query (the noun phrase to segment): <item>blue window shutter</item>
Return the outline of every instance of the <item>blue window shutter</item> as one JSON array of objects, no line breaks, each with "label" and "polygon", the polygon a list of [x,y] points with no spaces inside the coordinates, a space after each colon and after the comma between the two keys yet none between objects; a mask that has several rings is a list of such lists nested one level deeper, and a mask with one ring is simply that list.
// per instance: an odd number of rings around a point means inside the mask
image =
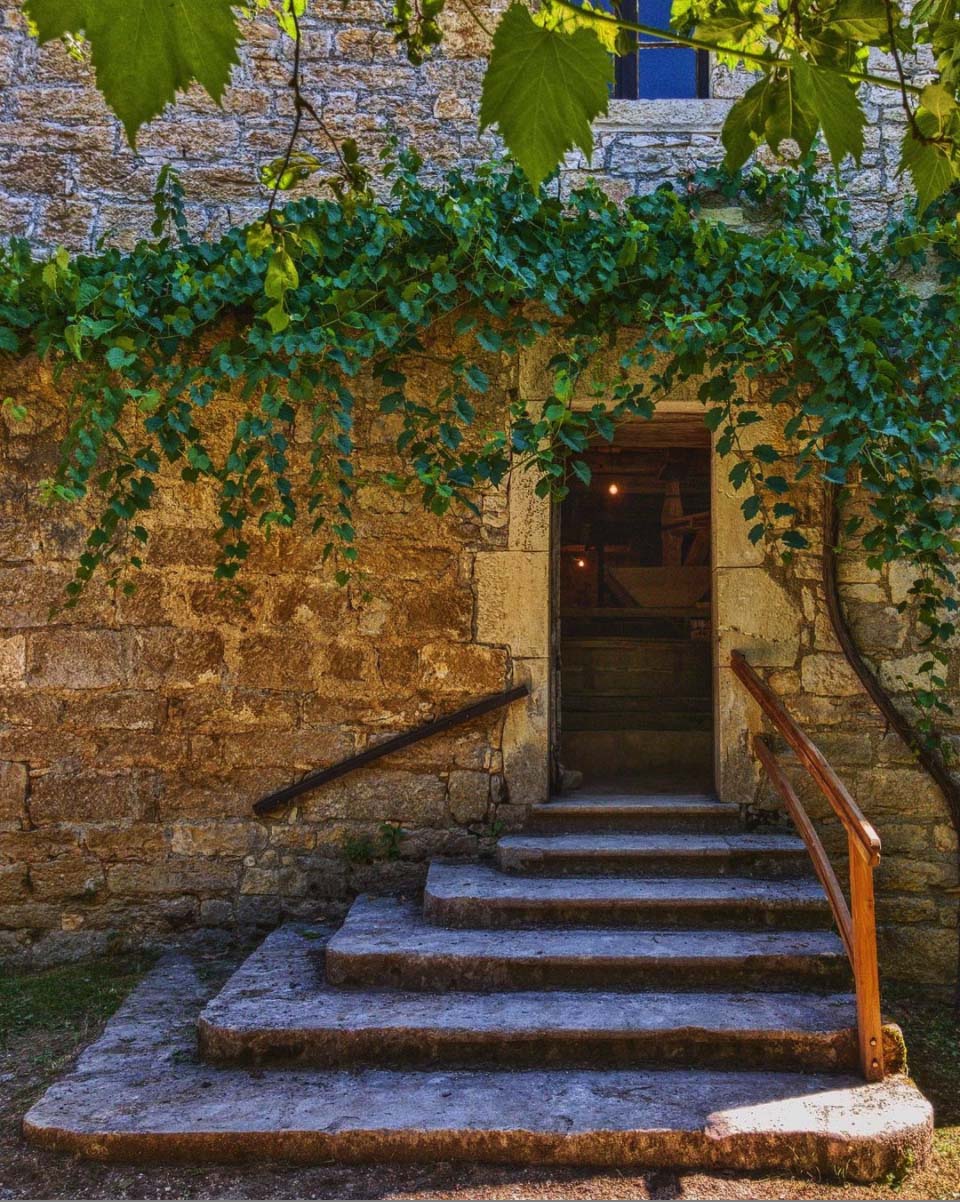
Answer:
[{"label": "blue window shutter", "polygon": [[[617,58],[615,65],[614,97],[629,99],[679,99],[703,97],[709,94],[709,68],[708,55],[686,47],[671,45],[669,40],[637,35],[637,48],[633,53]],[[671,0],[621,0],[620,15],[625,19],[669,30]],[[602,7],[612,10],[611,0],[601,0]]]}]

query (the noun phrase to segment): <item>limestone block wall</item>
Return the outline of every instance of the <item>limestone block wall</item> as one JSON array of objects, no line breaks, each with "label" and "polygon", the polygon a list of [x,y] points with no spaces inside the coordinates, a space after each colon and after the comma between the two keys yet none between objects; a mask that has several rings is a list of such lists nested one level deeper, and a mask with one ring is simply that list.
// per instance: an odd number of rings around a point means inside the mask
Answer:
[{"label": "limestone block wall", "polygon": [[[532,492],[524,479],[483,500],[481,518],[460,512],[442,520],[376,482],[378,472],[394,467],[389,448],[397,432],[380,423],[358,423],[359,465],[368,472],[355,509],[365,578],[340,589],[321,560],[322,540],[299,530],[253,546],[242,604],[221,594],[212,576],[216,522],[212,500],[170,478],[150,522],[152,535],[136,593],[128,598],[94,586],[77,608],[50,616],[75,568],[85,531],[85,514],[42,506],[36,485],[53,467],[63,411],[45,368],[28,362],[2,383],[30,408],[30,422],[0,430],[0,957],[41,960],[159,938],[188,927],[272,924],[285,915],[341,912],[348,898],[362,888],[416,889],[433,853],[474,856],[521,819],[524,805],[546,795],[547,625],[534,603],[546,590],[549,532],[531,506]],[[311,794],[274,822],[256,821],[249,807],[265,793],[398,732],[524,680],[533,686],[530,699],[413,747]],[[225,397],[217,418],[227,426],[241,410]],[[440,387],[426,372],[422,387]]]},{"label": "limestone block wall", "polygon": [[[0,234],[27,236],[38,245],[88,249],[100,238],[127,243],[148,230],[153,218],[150,198],[160,166],[171,161],[182,174],[188,193],[191,228],[198,235],[211,234],[260,214],[266,194],[256,184],[259,168],[283,153],[293,112],[289,86],[290,46],[282,42],[271,18],[262,14],[251,24],[240,67],[220,111],[198,90],[167,117],[144,129],[133,153],[90,81],[90,71],[53,44],[41,50],[27,37],[18,3],[7,3],[0,12]],[[383,27],[391,9],[387,0],[367,0],[344,7],[329,0],[315,0],[305,27],[304,78],[307,91],[336,140],[355,136],[375,175],[378,153],[392,137],[419,150],[431,175],[484,160],[499,149],[495,136],[478,133],[477,116],[487,40],[461,4],[448,5],[443,17],[449,33],[442,52],[418,68],[411,67]],[[645,190],[723,158],[719,132],[728,106],[745,87],[745,79],[716,67],[709,100],[612,102],[609,115],[597,122],[595,152],[588,163],[579,152],[570,155],[564,175],[567,187],[593,176],[618,195]],[[883,221],[904,193],[896,172],[904,117],[896,93],[874,88],[864,95],[869,120],[863,164],[846,178],[862,230]],[[311,148],[334,167],[334,157],[320,137]],[[501,0],[489,0],[476,8],[496,11]],[[878,56],[873,70],[893,70]]]},{"label": "limestone block wall", "polygon": [[[165,492],[140,589],[130,600],[94,589],[79,609],[50,618],[82,546],[82,520],[38,505],[36,486],[54,462],[58,416],[49,381],[31,364],[5,389],[32,403],[31,426],[2,431],[0,475],[0,956],[72,954],[194,926],[261,922],[341,904],[362,886],[414,887],[433,851],[475,854],[547,789],[549,514],[522,479],[484,501],[481,521],[458,514],[441,521],[371,485],[362,496],[357,519],[375,596],[333,586],[313,541],[291,534],[258,548],[246,576],[251,595],[241,609],[221,599],[212,580],[211,514],[198,511],[195,493],[175,485]],[[803,557],[789,573],[773,568],[748,541],[721,466],[714,495],[717,616],[718,781],[725,796],[765,810],[770,804],[747,751],[747,735],[759,720],[725,667],[732,646],[745,648],[832,760],[884,837],[885,857],[878,876],[885,969],[901,975],[943,982],[952,970],[956,932],[957,845],[943,803],[853,681],[829,632],[815,556]],[[39,50],[25,34],[18,5],[0,12],[0,236],[27,236],[41,247],[91,248],[99,238],[128,244],[153,221],[150,196],[159,167],[170,160],[184,174],[193,232],[212,235],[263,210],[255,172],[283,149],[290,112],[289,67],[269,19],[258,19],[221,112],[200,94],[145,131],[132,153],[90,82],[89,73],[54,46]],[[382,29],[388,4],[317,4],[307,32],[305,84],[336,137],[356,136],[372,162],[390,135],[421,150],[430,174],[487,159],[498,143],[475,126],[486,41],[460,5],[450,6],[444,54],[414,69]],[[563,185],[597,177],[616,195],[640,191],[721,158],[720,125],[743,81],[716,70],[709,101],[616,103],[597,125],[594,156],[570,155]],[[261,793],[424,718],[521,679],[534,685],[530,702],[407,753],[309,798],[281,822],[254,823],[248,806]],[[843,566],[845,595],[863,647],[892,679],[916,668],[916,632],[893,609],[905,586],[900,574],[877,581],[855,556]],[[861,230],[882,221],[903,193],[895,172],[903,118],[894,92],[867,95],[869,124],[864,164],[846,177]],[[531,399],[543,393],[535,354],[515,381]],[[370,429],[365,448],[372,464],[387,460],[389,431]],[[382,823],[400,824],[408,833],[390,859]],[[809,527],[818,530],[817,498],[810,496]],[[830,841],[830,821],[808,797]]]},{"label": "limestone block wall", "polygon": [[[321,541],[297,529],[255,546],[244,579],[249,596],[241,603],[221,595],[213,579],[213,500],[171,478],[162,490],[139,588],[131,598],[94,586],[76,609],[50,615],[73,571],[86,527],[83,513],[40,505],[37,485],[54,464],[63,411],[45,367],[27,362],[0,384],[29,406],[30,421],[0,430],[0,958],[40,960],[163,938],[196,927],[251,929],[296,914],[339,913],[358,889],[415,890],[431,854],[477,856],[547,793],[550,727],[550,509],[522,473],[482,499],[481,517],[456,512],[441,520],[376,482],[378,472],[393,468],[390,424],[359,416],[361,487],[356,518],[366,578],[340,590],[321,561]],[[784,822],[748,749],[761,718],[727,667],[732,649],[745,650],[829,758],[882,834],[885,854],[877,878],[884,972],[943,985],[956,966],[957,844],[943,800],[880,718],[846,665],[829,627],[820,579],[818,494],[811,486],[803,514],[812,549],[786,569],[748,541],[737,495],[726,482],[727,465],[713,461],[717,786],[723,798],[746,805],[761,822]],[[522,680],[532,685],[528,701],[417,746],[311,794],[275,821],[257,822],[249,809],[260,795],[398,731]],[[915,630],[894,608],[910,584],[903,569],[878,577],[851,553],[841,561],[844,597],[863,648],[896,688],[918,667]],[[504,369],[492,405],[510,388],[535,404],[549,389],[546,345]],[[797,771],[795,781],[839,864],[844,843],[823,802]],[[699,413],[692,387],[662,402],[665,411]],[[229,396],[214,411],[225,427],[237,414]],[[440,385],[430,365],[418,383],[424,390]]]}]

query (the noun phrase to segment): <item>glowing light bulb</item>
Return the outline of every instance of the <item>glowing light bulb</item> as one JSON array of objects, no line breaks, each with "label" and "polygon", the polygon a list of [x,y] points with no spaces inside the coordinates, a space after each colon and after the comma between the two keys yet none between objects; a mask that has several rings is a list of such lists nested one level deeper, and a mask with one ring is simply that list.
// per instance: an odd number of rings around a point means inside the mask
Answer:
[{"label": "glowing light bulb", "polygon": [[582,558],[578,558],[576,561],[576,566],[579,568],[586,568],[586,560]]},{"label": "glowing light bulb", "polygon": [[618,483],[612,482],[608,487],[608,493],[612,496],[618,495],[620,491]]}]

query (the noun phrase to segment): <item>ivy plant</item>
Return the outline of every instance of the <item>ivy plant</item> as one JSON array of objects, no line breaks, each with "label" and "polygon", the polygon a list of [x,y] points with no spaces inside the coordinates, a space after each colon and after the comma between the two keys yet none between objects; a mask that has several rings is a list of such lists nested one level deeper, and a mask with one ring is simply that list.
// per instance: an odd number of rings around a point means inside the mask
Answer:
[{"label": "ivy plant", "polygon": [[[68,503],[99,495],[103,507],[69,590],[73,599],[97,572],[132,588],[163,463],[218,496],[219,579],[235,580],[249,552],[252,534],[307,521],[344,582],[358,556],[354,527],[355,494],[368,482],[416,492],[433,512],[471,504],[512,471],[533,471],[540,495],[561,497],[572,474],[587,479],[582,453],[593,439],[612,439],[622,420],[652,417],[659,398],[684,380],[694,380],[754,541],[771,540],[788,559],[807,545],[801,488],[811,475],[866,491],[870,507],[846,525],[878,567],[901,558],[915,564],[917,612],[935,644],[953,637],[959,488],[950,475],[959,457],[958,230],[947,205],[920,220],[914,210],[863,246],[854,241],[846,200],[809,170],[734,174],[716,170],[619,204],[592,186],[563,199],[532,189],[519,171],[495,163],[470,176],[455,171],[438,187],[422,181],[416,156],[406,151],[382,163],[393,190],[385,202],[368,193],[298,201],[212,243],[189,238],[177,176],[165,168],[158,185],[153,236],[131,250],[35,259],[24,241],[0,251],[0,354],[47,358],[68,393],[70,425],[45,495]],[[551,347],[551,395],[539,407],[494,384],[511,357],[545,339]],[[353,430],[360,419],[395,423],[398,470],[381,477],[360,466]],[[731,229],[703,214],[705,198],[741,202],[766,223],[764,233]],[[410,373],[425,358],[439,366],[437,392],[426,399],[409,388]],[[228,391],[242,398],[240,417],[223,440],[220,398]],[[921,296],[900,279],[925,264],[938,286]],[[440,355],[431,347],[431,330],[443,326],[453,348]],[[750,429],[765,418],[778,434],[757,442]]]}]

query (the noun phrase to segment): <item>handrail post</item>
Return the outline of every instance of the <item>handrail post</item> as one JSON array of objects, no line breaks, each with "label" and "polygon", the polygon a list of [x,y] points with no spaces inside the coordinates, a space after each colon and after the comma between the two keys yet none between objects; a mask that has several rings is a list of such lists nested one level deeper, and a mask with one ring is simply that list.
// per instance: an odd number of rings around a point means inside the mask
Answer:
[{"label": "handrail post", "polygon": [[859,1052],[862,1072],[867,1081],[878,1081],[884,1079],[884,1060],[880,997],[873,876],[873,867],[864,857],[857,841],[849,834],[848,845],[850,880],[850,894],[854,949],[853,966],[855,979]]},{"label": "handrail post", "polygon": [[740,651],[733,650],[730,661],[733,672],[791,748],[828,801],[847,832],[851,906],[847,907],[841,890],[818,837],[797,796],[761,735],[754,739],[755,752],[780,793],[806,845],[824,887],[851,962],[855,983],[859,1060],[864,1077],[869,1081],[881,1081],[885,1074],[878,963],[873,871],[880,861],[881,843],[878,835],[818,748],[814,745]]}]

